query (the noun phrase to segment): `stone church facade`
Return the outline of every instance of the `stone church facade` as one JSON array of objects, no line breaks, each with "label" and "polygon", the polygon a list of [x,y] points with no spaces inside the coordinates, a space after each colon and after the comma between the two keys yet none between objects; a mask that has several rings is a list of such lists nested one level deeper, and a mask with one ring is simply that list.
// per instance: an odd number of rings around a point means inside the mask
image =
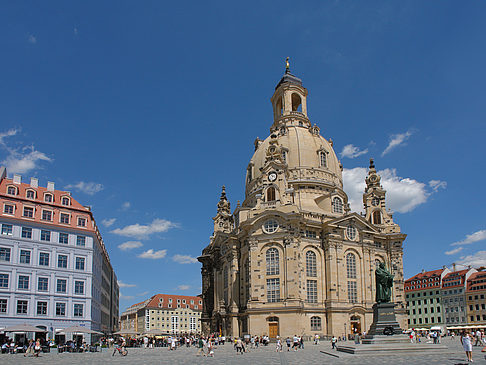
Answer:
[{"label": "stone church facade", "polygon": [[202,263],[202,286],[203,308],[201,319],[203,334],[216,332],[229,336],[255,335],[286,336],[340,335],[367,331],[372,322],[372,306],[375,301],[375,286],[374,273],[377,262],[384,262],[394,277],[392,300],[396,303],[397,319],[403,328],[406,324],[406,311],[403,284],[403,242],[406,236],[394,222],[391,213],[385,209],[385,191],[371,159],[363,199],[365,214],[350,211],[347,194],[343,191],[342,166],[333,149],[333,143],[323,138],[318,127],[312,124],[307,115],[307,91],[299,78],[291,74],[287,64],[285,74],[277,85],[271,99],[274,118],[269,137],[255,141],[255,151],[246,171],[246,192],[244,201],[232,213],[224,186],[214,220],[214,232],[198,260]]}]

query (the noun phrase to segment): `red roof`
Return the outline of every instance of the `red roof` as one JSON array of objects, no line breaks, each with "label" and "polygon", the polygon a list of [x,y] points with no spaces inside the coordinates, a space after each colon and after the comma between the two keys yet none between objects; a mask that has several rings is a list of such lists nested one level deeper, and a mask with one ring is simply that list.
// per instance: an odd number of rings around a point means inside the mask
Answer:
[{"label": "red roof", "polygon": [[437,269],[439,270],[434,270],[420,273],[416,275],[405,281],[404,286],[405,292],[414,291],[426,290],[434,288],[440,288],[440,277],[444,269]]},{"label": "red roof", "polygon": [[470,275],[470,276],[467,281],[467,291],[471,291],[486,290],[486,271],[479,271],[481,272],[476,272]]},{"label": "red roof", "polygon": [[463,270],[451,272],[445,275],[442,280],[442,288],[449,288],[460,287],[464,286],[465,278],[465,276],[469,270],[470,269],[465,269]]},{"label": "red roof", "polygon": [[[202,298],[195,296],[172,295],[166,294],[157,294],[152,297],[146,307],[147,308],[160,308],[164,309],[185,308],[189,308],[193,310],[201,310],[202,308]],[[198,305],[197,309],[194,307]]]}]

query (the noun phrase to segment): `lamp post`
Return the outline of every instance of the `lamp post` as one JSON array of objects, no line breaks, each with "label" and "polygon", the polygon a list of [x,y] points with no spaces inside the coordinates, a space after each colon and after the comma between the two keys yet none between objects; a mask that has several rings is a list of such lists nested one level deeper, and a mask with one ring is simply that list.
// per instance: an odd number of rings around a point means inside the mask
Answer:
[{"label": "lamp post", "polygon": [[344,338],[345,342],[347,339],[347,335],[346,328],[347,324],[345,321],[344,326],[344,333],[345,337],[344,335],[345,339]]}]

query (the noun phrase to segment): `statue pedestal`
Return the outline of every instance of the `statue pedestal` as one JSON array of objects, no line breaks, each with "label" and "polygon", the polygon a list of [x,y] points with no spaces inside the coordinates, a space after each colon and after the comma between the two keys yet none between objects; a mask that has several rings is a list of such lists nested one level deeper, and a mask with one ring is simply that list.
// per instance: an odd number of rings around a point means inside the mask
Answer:
[{"label": "statue pedestal", "polygon": [[395,303],[375,303],[373,306],[373,321],[367,334],[363,340],[363,343],[373,343],[371,342],[365,342],[365,340],[370,339],[377,335],[385,335],[389,336],[397,334],[402,334],[402,330],[398,322],[397,322],[394,309],[396,305]]}]

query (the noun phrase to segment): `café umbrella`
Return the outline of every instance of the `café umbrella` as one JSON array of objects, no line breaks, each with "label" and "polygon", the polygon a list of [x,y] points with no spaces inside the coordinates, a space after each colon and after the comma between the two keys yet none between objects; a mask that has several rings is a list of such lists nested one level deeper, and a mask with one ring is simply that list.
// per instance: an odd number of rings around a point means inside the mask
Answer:
[{"label": "caf\u00e9 umbrella", "polygon": [[134,330],[128,329],[126,330],[121,330],[117,332],[113,333],[116,335],[124,334],[127,335],[137,335],[140,333]]},{"label": "caf\u00e9 umbrella", "polygon": [[27,324],[23,324],[15,325],[4,328],[1,332],[42,332],[40,333],[47,332],[47,331],[43,329]]},{"label": "caf\u00e9 umbrella", "polygon": [[94,334],[98,334],[102,335],[103,333],[81,326],[75,326],[77,325],[73,326],[63,329],[56,331],[59,333],[77,333]]}]

